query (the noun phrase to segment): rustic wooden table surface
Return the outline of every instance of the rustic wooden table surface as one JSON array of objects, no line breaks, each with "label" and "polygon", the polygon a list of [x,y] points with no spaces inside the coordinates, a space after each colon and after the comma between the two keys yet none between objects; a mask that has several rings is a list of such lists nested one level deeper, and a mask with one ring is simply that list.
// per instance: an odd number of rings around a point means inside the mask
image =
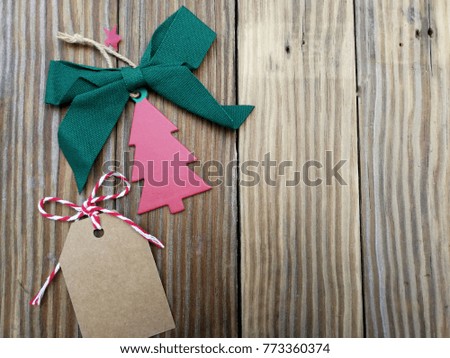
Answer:
[{"label": "rustic wooden table surface", "polygon": [[[136,1],[114,0],[84,1],[0,0],[0,148],[1,152],[0,273],[0,337],[69,337],[81,336],[62,275],[49,289],[41,308],[27,305],[59,257],[69,225],[42,219],[35,206],[44,195],[54,195],[80,203],[73,175],[57,144],[57,129],[65,110],[44,104],[45,83],[49,60],[57,58],[97,66],[106,66],[101,56],[91,49],[62,43],[55,38],[56,31],[77,32],[102,42],[103,28],[118,24],[121,36],[120,52],[138,62],[156,26],[183,4],[218,33],[218,38],[196,74],[221,103],[256,104],[254,112],[239,131],[226,130],[183,111],[152,93],[149,99],[181,129],[176,136],[204,162],[214,160],[226,164],[252,162],[262,180],[256,185],[238,185],[245,175],[230,167],[223,171],[229,185],[221,185],[208,192],[185,200],[186,211],[172,216],[166,207],[138,217],[136,212],[140,194],[137,184],[127,198],[107,205],[134,219],[166,243],[165,250],[153,250],[177,326],[162,336],[179,337],[292,336],[319,337],[450,337],[450,22],[450,2],[443,0],[404,0],[396,1],[342,0]],[[100,175],[104,161],[117,160],[123,172],[133,107],[130,102],[101,153],[87,185],[89,189]],[[265,180],[268,155],[275,162],[290,161],[292,166],[273,168],[271,180]],[[344,182],[329,175],[330,165],[345,160],[339,172]],[[70,213],[67,208],[56,208],[56,213]]]}]

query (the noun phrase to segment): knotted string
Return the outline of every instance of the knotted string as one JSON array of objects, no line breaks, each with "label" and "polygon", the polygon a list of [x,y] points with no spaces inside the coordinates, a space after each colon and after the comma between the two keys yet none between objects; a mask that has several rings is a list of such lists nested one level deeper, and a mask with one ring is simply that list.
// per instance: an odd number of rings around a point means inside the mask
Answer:
[{"label": "knotted string", "polygon": [[[129,193],[131,185],[125,176],[120,173],[112,171],[102,176],[96,184],[88,198],[83,202],[81,206],[75,204],[69,201],[56,197],[46,197],[41,199],[38,205],[38,209],[42,216],[51,220],[70,222],[79,220],[87,216],[91,219],[93,226],[95,230],[102,230],[99,214],[102,213],[115,217],[123,221],[129,225],[145,239],[160,248],[164,248],[164,246],[158,239],[144,231],[142,228],[133,221],[114,210],[107,209],[96,205],[98,202],[117,199],[123,197]],[[104,181],[111,177],[115,177],[120,179],[124,185],[124,189],[119,193],[110,195],[96,196],[99,189],[102,185]],[[74,209],[77,213],[71,216],[59,216],[45,212],[44,205],[48,202],[56,202]],[[30,302],[31,305],[39,305],[47,288],[61,268],[59,262],[47,278],[42,287]]]}]

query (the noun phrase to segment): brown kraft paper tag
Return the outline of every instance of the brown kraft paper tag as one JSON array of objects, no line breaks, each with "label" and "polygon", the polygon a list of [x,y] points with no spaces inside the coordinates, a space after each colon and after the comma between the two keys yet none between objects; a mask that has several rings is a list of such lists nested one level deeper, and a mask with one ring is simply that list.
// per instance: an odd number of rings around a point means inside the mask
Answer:
[{"label": "brown kraft paper tag", "polygon": [[105,234],[100,238],[94,237],[92,221],[87,219],[72,223],[60,258],[61,267],[83,337],[148,337],[175,328],[173,319],[151,250],[147,241],[128,225],[119,219],[101,214],[100,219]]}]

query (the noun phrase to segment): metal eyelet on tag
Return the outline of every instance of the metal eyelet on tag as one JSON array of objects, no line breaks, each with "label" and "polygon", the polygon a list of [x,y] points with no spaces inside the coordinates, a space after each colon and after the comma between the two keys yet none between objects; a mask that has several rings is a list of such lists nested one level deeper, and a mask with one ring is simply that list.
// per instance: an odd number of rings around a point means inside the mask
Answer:
[{"label": "metal eyelet on tag", "polygon": [[135,92],[130,93],[130,96],[135,103],[141,102],[142,100],[146,99],[148,95],[148,91],[144,88],[140,89]]}]

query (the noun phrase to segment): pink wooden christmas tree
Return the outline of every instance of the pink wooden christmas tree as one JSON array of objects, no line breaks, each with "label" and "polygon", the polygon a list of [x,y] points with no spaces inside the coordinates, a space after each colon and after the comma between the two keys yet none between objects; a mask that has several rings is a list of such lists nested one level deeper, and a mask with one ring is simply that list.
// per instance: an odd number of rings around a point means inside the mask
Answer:
[{"label": "pink wooden christmas tree", "polygon": [[138,210],[139,214],[167,205],[172,214],[180,212],[184,210],[182,199],[212,189],[204,181],[189,168],[187,164],[197,160],[188,149],[184,146],[171,134],[179,129],[171,122],[146,99],[146,91],[141,91],[141,95],[136,101],[130,136],[129,145],[135,147],[134,165],[132,171],[132,183],[144,179],[144,184]]}]

